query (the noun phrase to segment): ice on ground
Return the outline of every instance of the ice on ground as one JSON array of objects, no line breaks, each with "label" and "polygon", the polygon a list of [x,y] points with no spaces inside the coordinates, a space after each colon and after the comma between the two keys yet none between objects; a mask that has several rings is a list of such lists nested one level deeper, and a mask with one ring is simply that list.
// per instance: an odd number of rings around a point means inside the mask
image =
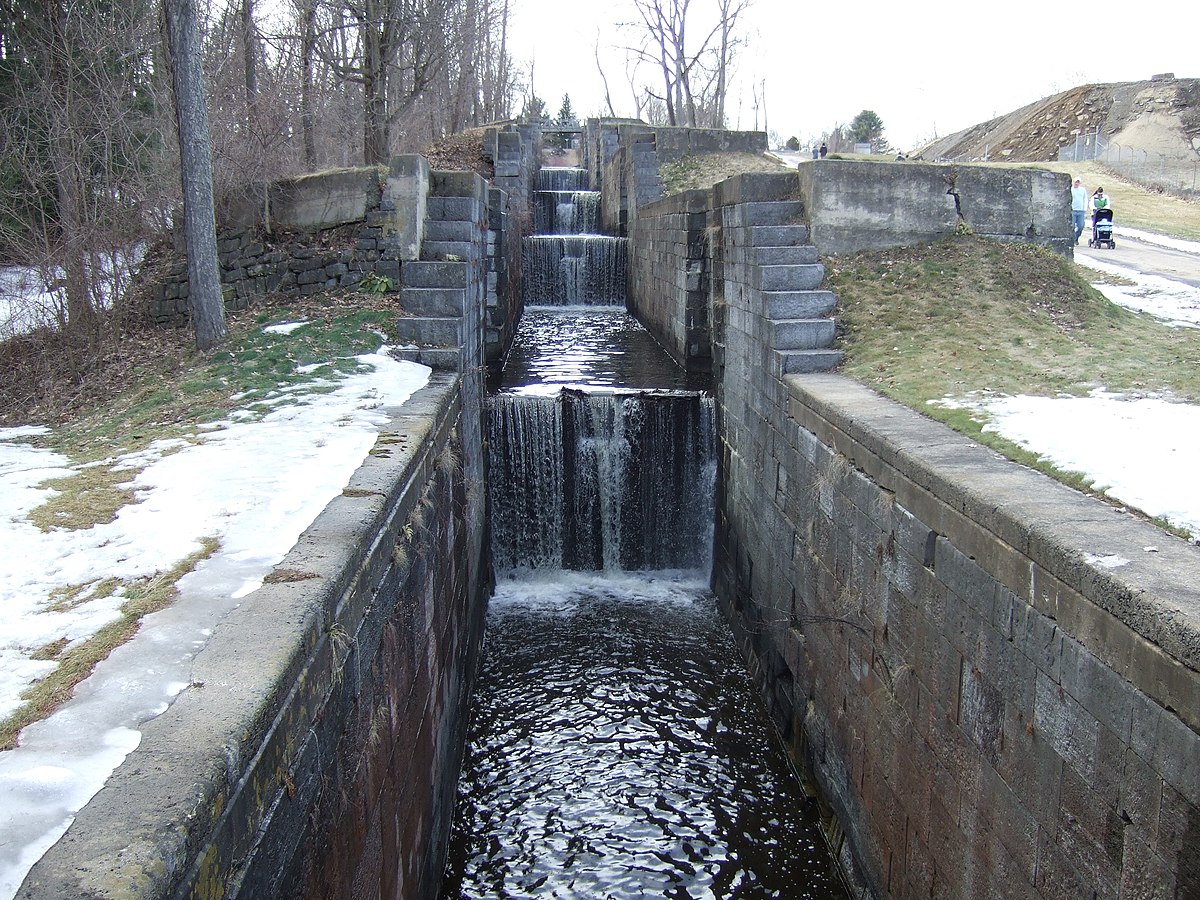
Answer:
[{"label": "ice on ground", "polygon": [[1200,454],[1200,406],[1161,397],[1131,397],[1099,390],[1084,397],[1045,397],[1025,396],[939,401],[945,405],[962,406],[983,412],[989,420],[983,429],[1001,435],[1064,470],[1078,472],[1091,479],[1094,488],[1113,499],[1188,531],[1193,538],[1200,537],[1200,479],[1192,478],[1192,469]]},{"label": "ice on ground", "polygon": [[1159,276],[1142,273],[1127,267],[1081,254],[1074,259],[1078,264],[1106,275],[1117,277],[1130,284],[1116,284],[1099,281],[1093,285],[1111,302],[1140,313],[1145,313],[1176,327],[1200,327],[1200,289],[1186,283]]}]

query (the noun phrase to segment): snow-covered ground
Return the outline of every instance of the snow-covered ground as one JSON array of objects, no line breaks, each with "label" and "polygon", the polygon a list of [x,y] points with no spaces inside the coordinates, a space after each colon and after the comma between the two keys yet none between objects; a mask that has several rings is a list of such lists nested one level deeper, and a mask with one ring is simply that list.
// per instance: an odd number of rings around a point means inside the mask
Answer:
[{"label": "snow-covered ground", "polygon": [[1200,290],[1186,283],[1154,275],[1140,273],[1131,268],[1081,254],[1076,257],[1076,263],[1105,275],[1119,278],[1122,283],[1096,282],[1096,287],[1112,302],[1137,312],[1143,312],[1174,326],[1183,327],[1200,327]]},{"label": "snow-covered ground", "polygon": [[[1176,401],[1169,397],[1125,397],[1099,388],[1086,397],[988,397],[948,398],[941,402],[976,409],[989,420],[984,429],[998,433],[1066,470],[1080,472],[1092,479],[1096,489],[1118,501],[1164,519],[1200,538],[1200,481],[1191,477],[1190,467],[1200,456],[1200,406]],[[1093,285],[1112,302],[1178,327],[1200,327],[1200,288],[1079,254],[1076,263],[1103,274],[1120,276],[1121,285],[1098,281]],[[1200,242],[1186,241],[1129,229],[1117,230],[1121,236],[1200,255]]]},{"label": "snow-covered ground", "polygon": [[[137,638],[114,652],[76,692],[74,700],[50,718],[23,731],[20,747],[0,754],[0,900],[11,900],[27,872],[140,740],[139,725],[161,712],[190,680],[190,662],[224,614],[255,588],[331,498],[339,493],[372,445],[387,415],[428,379],[427,368],[395,361],[382,352],[359,358],[363,367],[329,394],[301,394],[261,419],[235,414],[190,443],[164,442],[120,461],[128,465],[139,502],[123,509],[114,522],[82,531],[40,532],[23,518],[50,493],[39,484],[72,471],[67,459],[29,444],[30,429],[0,430],[0,541],[6,563],[0,573],[0,716],[17,707],[21,690],[45,673],[50,664],[31,659],[32,651],[59,638],[82,639],[113,618],[122,598],[86,600],[70,609],[48,610],[49,591],[114,575],[131,578],[167,569],[197,550],[203,536],[219,537],[221,550],[180,583],[181,595],[171,607],[147,618]],[[1116,499],[1200,533],[1200,481],[1191,478],[1190,466],[1200,457],[1200,407],[1158,398],[1125,399],[1099,391],[1085,398],[958,398],[990,416],[989,427],[1066,468],[1084,472]],[[1097,285],[1114,302],[1133,305],[1168,322],[1199,324],[1200,292],[1124,271],[1135,288]],[[291,323],[275,331],[289,334],[303,323]]]},{"label": "snow-covered ground", "polygon": [[985,429],[999,434],[1054,463],[1060,469],[1083,473],[1093,480],[1093,487],[1119,502],[1162,518],[1200,538],[1200,479],[1191,478],[1191,468],[1200,456],[1200,406],[1160,397],[1129,398],[1097,389],[1085,397],[1033,397],[949,398],[938,403],[975,409],[989,419]]},{"label": "snow-covered ground", "polygon": [[1200,242],[1196,241],[1178,238],[1121,226],[1114,226],[1115,234],[1120,237],[1194,254],[1200,254]]},{"label": "snow-covered ground", "polygon": [[41,326],[53,324],[56,320],[60,303],[54,292],[47,290],[43,276],[37,269],[29,267],[0,267],[0,340],[7,339],[30,331]]},{"label": "snow-covered ground", "polygon": [[[1200,291],[1185,282],[1156,275],[1141,273],[1134,269],[1083,253],[1076,254],[1075,261],[1082,266],[1119,280],[1121,283],[1099,283],[1095,285],[1112,302],[1138,312],[1144,312],[1173,326],[1192,327],[1200,326]],[[1200,256],[1200,242],[1184,240],[1128,228],[1117,227],[1114,232],[1123,240],[1130,240],[1171,249]]]},{"label": "snow-covered ground", "polygon": [[[63,274],[60,268],[41,269],[35,266],[0,266],[0,340],[4,340],[44,326],[56,326],[65,314],[66,304],[65,293],[61,286]],[[128,283],[145,252],[144,244],[129,249],[91,253],[85,263],[98,295],[95,299],[102,307],[107,307],[110,296],[120,295],[119,284]]]},{"label": "snow-covered ground", "polygon": [[163,441],[117,462],[128,467],[138,502],[124,508],[113,522],[84,530],[41,532],[24,518],[52,492],[38,485],[73,471],[67,458],[26,443],[37,428],[0,429],[0,543],[6,561],[0,572],[0,717],[20,706],[20,692],[54,666],[31,658],[33,651],[63,637],[81,642],[115,617],[123,597],[85,600],[70,608],[47,608],[51,590],[113,576],[130,579],[166,571],[199,549],[202,537],[218,537],[221,549],[180,582],[180,596],[170,608],[146,618],[139,636],[112,654],[76,692],[76,698],[50,718],[24,729],[19,748],[0,753],[0,899],[12,898],[26,874],[140,740],[139,725],[161,712],[190,681],[190,662],[222,617],[258,585],[329,501],[339,493],[365,457],[391,412],[427,381],[429,369],[379,353],[359,357],[360,369],[327,394],[297,392],[262,419],[234,415],[189,442]]}]

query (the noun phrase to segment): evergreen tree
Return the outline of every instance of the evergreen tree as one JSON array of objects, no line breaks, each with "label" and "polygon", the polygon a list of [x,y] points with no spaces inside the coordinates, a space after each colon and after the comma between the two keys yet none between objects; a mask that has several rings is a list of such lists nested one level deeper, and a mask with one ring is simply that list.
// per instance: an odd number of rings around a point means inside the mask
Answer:
[{"label": "evergreen tree", "polygon": [[865,108],[850,122],[849,131],[854,141],[858,143],[870,143],[873,151],[886,149],[887,143],[883,138],[884,127],[881,118],[873,111]]},{"label": "evergreen tree", "polygon": [[560,127],[569,128],[573,128],[578,126],[578,120],[574,112],[569,95],[564,94],[558,114],[555,120],[555,124]]}]

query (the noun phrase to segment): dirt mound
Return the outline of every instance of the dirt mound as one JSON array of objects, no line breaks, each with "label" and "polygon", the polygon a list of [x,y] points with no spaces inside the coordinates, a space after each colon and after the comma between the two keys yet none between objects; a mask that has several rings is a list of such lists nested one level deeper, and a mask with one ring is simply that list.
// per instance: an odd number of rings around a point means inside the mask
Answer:
[{"label": "dirt mound", "polygon": [[1192,161],[1200,159],[1200,79],[1163,78],[1146,81],[1088,85],[1067,90],[931,143],[916,152],[926,159],[978,160],[983,159],[1029,162],[1057,160],[1059,148],[1074,144],[1078,135],[1096,134],[1112,144],[1166,157]]}]

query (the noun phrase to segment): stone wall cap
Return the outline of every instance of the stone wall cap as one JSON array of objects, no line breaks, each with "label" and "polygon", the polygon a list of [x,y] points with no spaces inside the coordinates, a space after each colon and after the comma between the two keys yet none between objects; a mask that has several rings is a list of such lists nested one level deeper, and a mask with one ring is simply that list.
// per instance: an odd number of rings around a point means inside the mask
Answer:
[{"label": "stone wall cap", "polygon": [[1191,669],[1200,672],[1200,548],[1121,508],[1077,491],[1045,475],[1011,461],[996,452],[848,378],[834,374],[784,376],[791,395],[896,472],[929,491],[1032,560],[1038,568],[1084,596]]}]

